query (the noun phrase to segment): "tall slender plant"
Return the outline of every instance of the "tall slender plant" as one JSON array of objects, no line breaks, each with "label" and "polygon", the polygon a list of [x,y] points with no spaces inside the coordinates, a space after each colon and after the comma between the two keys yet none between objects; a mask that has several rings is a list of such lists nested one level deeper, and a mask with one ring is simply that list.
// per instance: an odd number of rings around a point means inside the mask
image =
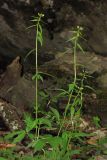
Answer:
[{"label": "tall slender plant", "polygon": [[[61,131],[63,127],[64,122],[66,118],[68,111],[69,109],[70,111],[70,115],[72,123],[74,121],[72,120],[74,116],[78,106],[80,106],[79,110],[78,110],[79,112],[82,106],[83,92],[84,84],[84,80],[86,77],[85,72],[82,77],[83,78],[81,78],[79,83],[81,84],[79,85],[78,86],[77,77],[77,51],[79,50],[83,52],[84,54],[84,51],[79,42],[80,39],[84,37],[82,37],[82,32],[83,28],[79,26],[77,26],[76,30],[72,31],[73,33],[72,38],[69,39],[68,42],[71,42],[73,46],[73,58],[74,74],[74,78],[73,82],[69,84],[69,86],[68,91],[62,91],[65,93],[63,93],[65,96],[67,92],[68,100],[67,104],[65,108],[64,117],[61,125],[59,131],[58,136]],[[71,101],[72,99],[72,103]]]},{"label": "tall slender plant", "polygon": [[73,48],[74,60],[74,83],[76,83],[77,77],[77,51],[78,49],[82,51],[83,53],[84,51],[80,44],[79,43],[80,38],[84,38],[82,36],[82,32],[83,28],[79,26],[78,25],[75,31],[73,31],[73,37],[70,39],[68,40],[73,44]]},{"label": "tall slender plant", "polygon": [[36,57],[35,62],[35,69],[36,73],[33,77],[34,80],[35,78],[36,82],[36,94],[35,101],[36,105],[35,103],[35,108],[36,120],[38,117],[38,79],[41,79],[41,77],[38,70],[38,46],[39,42],[42,47],[43,42],[43,35],[41,21],[42,17],[44,17],[44,14],[40,13],[38,13],[38,16],[34,17],[32,21],[33,23],[34,21],[34,23],[33,27],[34,25],[36,30],[35,45],[35,59]]},{"label": "tall slender plant", "polygon": [[[69,92],[71,92],[69,95],[67,106],[65,110],[65,116],[66,114],[66,113],[69,107],[72,96],[73,93],[75,88],[78,88],[77,84],[76,86],[77,78],[77,51],[78,49],[84,53],[84,51],[79,42],[80,39],[84,37],[82,37],[82,32],[83,28],[79,26],[78,25],[75,31],[73,31],[73,35],[71,39],[67,40],[70,41],[73,45],[73,54],[74,60],[73,58],[74,70],[74,79],[73,83],[69,84]],[[81,78],[81,83],[82,81],[83,82],[84,78],[84,75],[82,80]],[[81,88],[82,89],[81,87],[79,93],[81,90],[82,92]],[[83,83],[82,84],[82,88],[83,87]]]}]

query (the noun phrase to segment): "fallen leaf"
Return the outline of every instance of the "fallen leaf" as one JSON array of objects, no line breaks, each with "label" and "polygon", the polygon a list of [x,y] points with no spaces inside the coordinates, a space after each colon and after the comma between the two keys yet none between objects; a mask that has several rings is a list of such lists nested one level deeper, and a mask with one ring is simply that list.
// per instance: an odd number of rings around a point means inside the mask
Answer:
[{"label": "fallen leaf", "polygon": [[0,143],[0,150],[1,150],[14,147],[17,145],[14,144],[4,143]]},{"label": "fallen leaf", "polygon": [[98,138],[96,137],[91,137],[91,138],[87,140],[87,143],[91,145],[97,145],[97,142]]}]

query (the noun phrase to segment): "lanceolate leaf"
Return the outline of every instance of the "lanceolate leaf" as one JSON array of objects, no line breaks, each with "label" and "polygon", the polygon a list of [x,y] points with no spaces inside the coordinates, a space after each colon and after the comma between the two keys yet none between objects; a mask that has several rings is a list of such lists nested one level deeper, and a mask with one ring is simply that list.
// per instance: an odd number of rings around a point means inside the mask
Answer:
[{"label": "lanceolate leaf", "polygon": [[81,44],[77,44],[77,46],[80,50],[81,51],[84,53],[85,53],[83,49],[80,45]]},{"label": "lanceolate leaf", "polygon": [[13,143],[17,143],[22,141],[24,138],[26,134],[27,133],[23,130],[19,132],[21,133],[15,138],[14,139]]},{"label": "lanceolate leaf", "polygon": [[60,121],[60,115],[57,109],[51,107],[51,110],[55,117],[57,121]]}]

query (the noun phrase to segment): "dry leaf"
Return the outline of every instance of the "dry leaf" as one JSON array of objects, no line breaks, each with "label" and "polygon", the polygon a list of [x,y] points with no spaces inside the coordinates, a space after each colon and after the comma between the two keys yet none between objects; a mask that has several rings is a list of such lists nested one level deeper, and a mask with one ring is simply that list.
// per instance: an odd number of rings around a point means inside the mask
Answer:
[{"label": "dry leaf", "polygon": [[14,147],[17,145],[14,144],[4,143],[0,143],[0,150],[1,150]]},{"label": "dry leaf", "polygon": [[98,137],[91,137],[91,138],[87,140],[87,143],[91,145],[97,145],[97,143]]}]

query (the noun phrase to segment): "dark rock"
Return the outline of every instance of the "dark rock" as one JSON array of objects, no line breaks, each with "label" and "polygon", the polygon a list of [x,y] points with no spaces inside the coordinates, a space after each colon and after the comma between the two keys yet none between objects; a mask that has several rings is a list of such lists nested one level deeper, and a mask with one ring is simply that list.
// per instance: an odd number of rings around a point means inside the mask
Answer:
[{"label": "dark rock", "polygon": [[[55,30],[66,28],[69,28],[73,26],[80,25],[84,26],[87,30],[86,34],[88,39],[88,44],[91,50],[92,50],[96,53],[106,56],[107,47],[106,38],[107,37],[106,22],[107,17],[106,16],[106,12],[107,8],[106,7],[107,2],[105,1],[93,1],[85,0],[87,1],[82,0],[72,1],[66,0],[68,1],[57,1],[53,0],[53,7],[55,8],[57,23],[58,21],[57,28],[52,32],[56,32]],[[0,3],[0,19],[1,23],[0,30],[0,38],[1,36],[0,44],[0,48],[1,54],[6,55],[11,57],[15,57],[17,55],[23,55],[27,54],[27,51],[32,49],[33,47],[34,49],[34,43],[35,35],[34,30],[29,33],[25,30],[30,24],[29,20],[30,20],[35,11],[35,3],[36,3],[36,7],[41,5],[41,7],[40,11],[41,11],[45,12],[46,8],[45,6],[45,11],[43,7],[45,2],[45,1],[39,1],[39,0],[33,4],[30,0],[10,1],[5,0]],[[63,49],[65,45],[64,45],[62,39],[60,44],[55,42],[57,42],[57,38],[59,39],[59,33],[57,33],[58,36],[55,36],[53,41],[55,45],[51,49],[54,53],[53,48],[59,49],[58,45],[60,45]],[[45,34],[45,39],[47,47],[43,48],[48,51],[49,51],[48,46],[49,48],[48,41],[49,37]],[[60,10],[57,10],[58,5],[60,6]],[[46,1],[46,3],[49,3],[49,1]],[[48,27],[48,30],[50,30],[50,27]],[[47,12],[48,12],[48,8],[47,7]]]}]

